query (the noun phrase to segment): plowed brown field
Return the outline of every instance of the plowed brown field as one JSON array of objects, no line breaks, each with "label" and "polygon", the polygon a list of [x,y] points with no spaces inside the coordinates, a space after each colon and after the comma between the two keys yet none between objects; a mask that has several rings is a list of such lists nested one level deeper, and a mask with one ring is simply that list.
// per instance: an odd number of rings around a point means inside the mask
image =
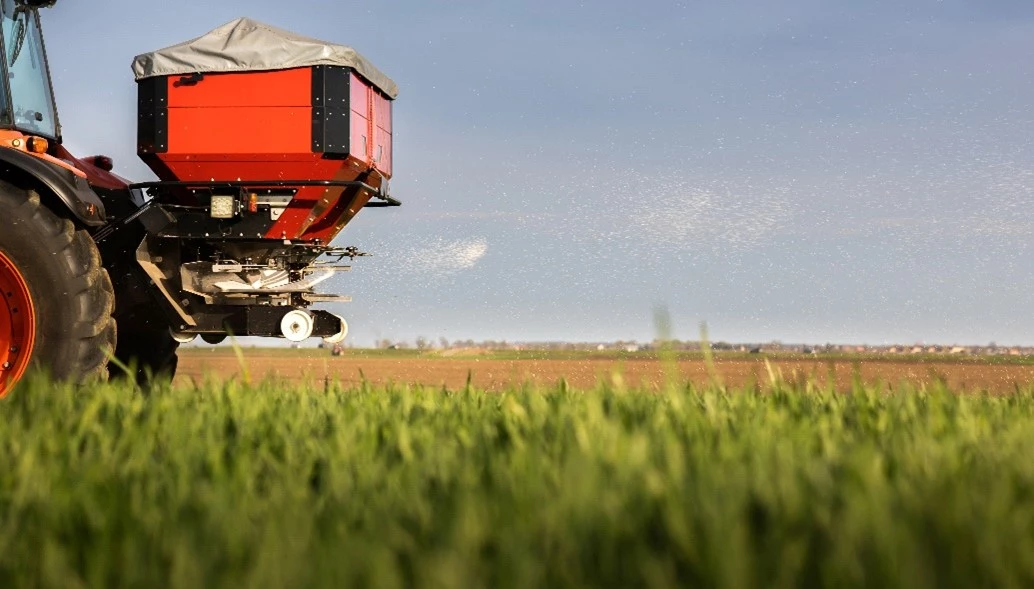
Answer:
[{"label": "plowed brown field", "polygon": [[[392,356],[349,351],[347,356],[332,357],[325,351],[281,351],[264,349],[244,350],[245,364],[253,380],[271,376],[292,381],[322,381],[327,378],[347,384],[358,384],[363,377],[375,384],[390,382],[459,388],[464,386],[469,374],[474,386],[491,390],[502,390],[525,382],[551,386],[563,378],[574,388],[589,388],[602,379],[611,380],[617,373],[627,386],[657,386],[665,382],[664,365],[655,358],[631,356],[627,358],[588,357],[579,359],[502,359],[488,355],[484,357],[444,357],[437,355]],[[772,357],[768,362],[788,380],[812,376],[820,383],[825,383],[832,373],[840,390],[849,387],[855,371],[865,383],[883,382],[893,387],[904,381],[921,384],[942,380],[954,391],[986,390],[998,393],[1007,393],[1034,384],[1034,365],[1018,363],[995,364],[976,360],[956,361],[927,359],[912,361],[903,358],[823,359]],[[212,374],[224,378],[241,374],[241,366],[232,350],[217,348],[181,350],[177,384],[186,384]],[[717,375],[729,386],[742,386],[757,382],[763,385],[770,380],[764,358],[718,358],[716,362]],[[677,361],[678,377],[702,384],[710,381],[706,364],[700,359],[685,359]]]}]

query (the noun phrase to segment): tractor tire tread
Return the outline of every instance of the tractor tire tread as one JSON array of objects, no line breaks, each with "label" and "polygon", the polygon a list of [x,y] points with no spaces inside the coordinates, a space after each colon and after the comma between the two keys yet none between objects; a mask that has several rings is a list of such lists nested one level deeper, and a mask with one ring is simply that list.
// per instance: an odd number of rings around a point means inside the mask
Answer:
[{"label": "tractor tire tread", "polygon": [[111,280],[102,263],[100,253],[89,234],[84,229],[78,229],[71,220],[59,216],[43,205],[39,194],[34,190],[24,191],[0,180],[0,200],[14,206],[13,198],[21,200],[20,205],[14,207],[23,221],[29,223],[39,237],[38,248],[52,256],[53,263],[63,266],[60,273],[66,278],[60,286],[63,291],[46,293],[51,296],[65,297],[69,308],[74,310],[74,321],[65,331],[73,341],[64,343],[72,349],[66,366],[47,366],[54,375],[80,384],[97,380],[107,380],[109,355],[114,350],[117,341],[115,321],[113,317],[115,295]]}]

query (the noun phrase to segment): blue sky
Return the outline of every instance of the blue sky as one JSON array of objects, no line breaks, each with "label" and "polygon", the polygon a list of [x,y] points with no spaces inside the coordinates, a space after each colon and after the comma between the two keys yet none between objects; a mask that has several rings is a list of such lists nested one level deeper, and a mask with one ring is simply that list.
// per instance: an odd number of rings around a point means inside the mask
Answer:
[{"label": "blue sky", "polygon": [[347,317],[358,345],[381,339],[651,340],[653,308],[667,305],[677,337],[692,338],[705,320],[714,339],[744,341],[1034,344],[1034,107],[1034,3],[1015,1],[791,1],[689,2],[398,0],[384,2],[294,1],[151,2],[112,0],[103,2],[62,2],[45,14],[44,23],[66,142],[75,152],[112,154],[122,175],[143,179],[151,175],[135,154],[135,88],[129,67],[134,55],[180,42],[242,15],[359,50],[398,82],[394,192],[404,207],[362,212],[337,241],[375,253],[334,286],[355,302],[334,309]]}]

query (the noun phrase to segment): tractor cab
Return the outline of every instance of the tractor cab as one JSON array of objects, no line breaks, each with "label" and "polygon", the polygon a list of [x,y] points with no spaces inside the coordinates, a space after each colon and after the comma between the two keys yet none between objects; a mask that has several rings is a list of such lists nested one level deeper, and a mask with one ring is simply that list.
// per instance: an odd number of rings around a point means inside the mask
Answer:
[{"label": "tractor cab", "polygon": [[16,129],[25,133],[57,140],[60,136],[60,127],[58,121],[37,7],[46,3],[17,0],[0,0],[0,38],[2,42],[2,64],[0,68],[5,82],[0,89],[0,128]]}]

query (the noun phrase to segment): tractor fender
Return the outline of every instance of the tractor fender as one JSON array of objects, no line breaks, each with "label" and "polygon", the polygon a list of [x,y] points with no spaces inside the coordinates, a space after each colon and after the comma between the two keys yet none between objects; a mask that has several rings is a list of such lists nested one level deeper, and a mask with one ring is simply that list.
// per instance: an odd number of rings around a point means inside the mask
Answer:
[{"label": "tractor fender", "polygon": [[[91,227],[97,227],[105,224],[105,210],[101,199],[91,188],[87,180],[62,167],[15,149],[0,149],[0,166],[13,168],[30,176],[55,195],[80,222]],[[4,175],[0,170],[0,178]]]}]

